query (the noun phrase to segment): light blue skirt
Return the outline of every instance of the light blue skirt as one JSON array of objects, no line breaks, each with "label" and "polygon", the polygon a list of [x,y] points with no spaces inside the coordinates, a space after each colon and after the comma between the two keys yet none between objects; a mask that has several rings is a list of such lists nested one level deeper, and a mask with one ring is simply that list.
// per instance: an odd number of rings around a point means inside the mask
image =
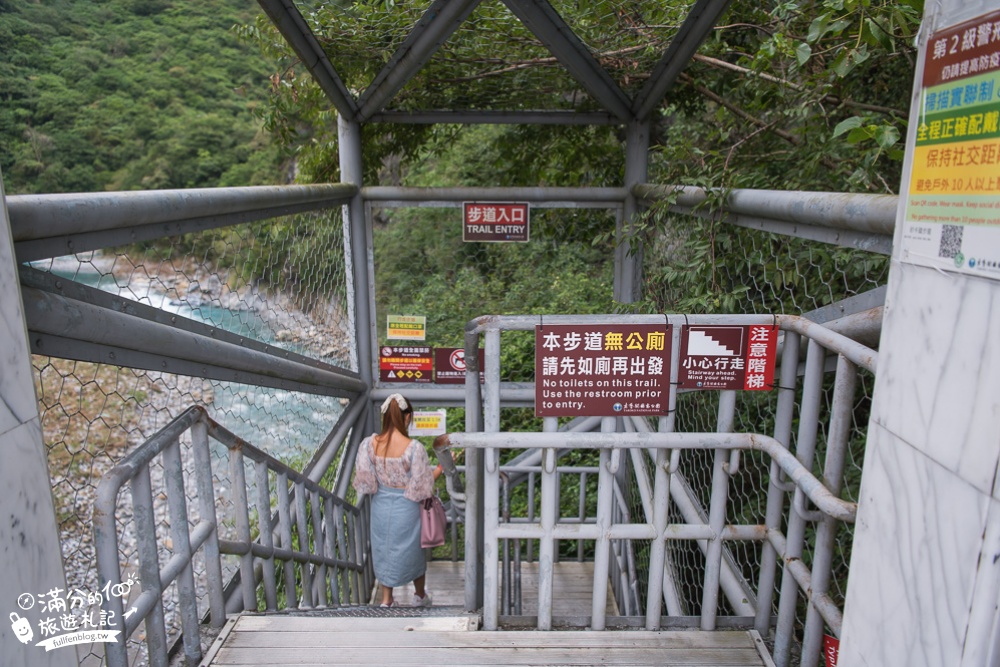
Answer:
[{"label": "light blue skirt", "polygon": [[419,511],[419,504],[403,497],[404,489],[380,486],[378,492],[372,497],[371,512],[371,547],[375,576],[382,585],[392,587],[408,584],[425,573],[426,565],[424,554],[421,545],[421,521]]}]

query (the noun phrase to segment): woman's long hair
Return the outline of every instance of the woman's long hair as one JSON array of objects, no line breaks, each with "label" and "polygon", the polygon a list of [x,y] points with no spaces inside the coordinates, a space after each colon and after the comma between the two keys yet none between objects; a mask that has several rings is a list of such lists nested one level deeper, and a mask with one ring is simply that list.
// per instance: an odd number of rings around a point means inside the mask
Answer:
[{"label": "woman's long hair", "polygon": [[382,429],[380,435],[384,438],[387,443],[392,430],[396,430],[404,436],[408,437],[408,427],[406,417],[413,414],[413,410],[411,404],[403,398],[405,405],[405,409],[401,409],[397,400],[390,400],[387,409],[382,415]]}]

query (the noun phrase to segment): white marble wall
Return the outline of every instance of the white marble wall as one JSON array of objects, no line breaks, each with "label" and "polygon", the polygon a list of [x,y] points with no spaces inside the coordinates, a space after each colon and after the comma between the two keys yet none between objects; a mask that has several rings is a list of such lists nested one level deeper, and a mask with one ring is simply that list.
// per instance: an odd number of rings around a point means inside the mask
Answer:
[{"label": "white marble wall", "polygon": [[[967,667],[1000,664],[998,622],[1000,587],[1000,283],[899,262],[899,228],[890,276],[849,581],[839,659],[840,667]],[[927,3],[923,39],[932,31],[1000,8],[999,0],[942,0]],[[900,192],[909,190],[905,178]]]},{"label": "white marble wall", "polygon": [[[70,667],[78,664],[75,647],[67,647],[46,652],[44,648],[22,644],[13,633],[10,614],[14,612],[26,618],[16,601],[21,593],[28,592],[36,595],[56,587],[66,588],[49,478],[36,401],[12,242],[0,179],[0,574],[0,664],[4,667]],[[37,625],[35,641],[39,639]]]}]

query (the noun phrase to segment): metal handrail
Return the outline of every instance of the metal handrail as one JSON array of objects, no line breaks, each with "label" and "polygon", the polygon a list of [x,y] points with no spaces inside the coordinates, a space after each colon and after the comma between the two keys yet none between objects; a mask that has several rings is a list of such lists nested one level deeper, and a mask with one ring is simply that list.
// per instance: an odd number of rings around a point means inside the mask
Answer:
[{"label": "metal handrail", "polygon": [[[168,664],[167,636],[162,603],[163,592],[176,580],[178,588],[184,654],[191,665],[201,659],[198,612],[192,563],[194,554],[203,548],[212,627],[222,627],[226,614],[220,554],[239,555],[243,609],[258,609],[255,559],[260,559],[266,608],[278,608],[275,559],[284,560],[285,607],[339,606],[342,597],[360,605],[362,592],[370,590],[372,581],[365,508],[354,507],[296,471],[244,441],[211,419],[203,407],[193,406],[167,425],[102,478],[93,510],[99,587],[121,587],[116,507],[120,490],[129,483],[138,544],[141,589],[127,618],[121,597],[108,596],[101,604],[111,618],[122,619],[122,641],[108,644],[106,654],[109,667],[126,667],[128,659],[126,641],[144,620],[150,665],[164,667]],[[219,540],[209,438],[224,445],[229,455],[237,540]],[[161,568],[155,529],[150,463],[162,456],[174,554]],[[189,529],[180,436],[190,430],[199,509],[199,523]],[[258,529],[256,537],[252,534],[244,459],[254,461]],[[274,525],[269,473],[277,475],[277,525]],[[300,602],[296,593],[295,563],[300,566],[303,596]],[[292,525],[299,539],[298,548],[293,547]]]},{"label": "metal handrail", "polygon": [[[720,590],[738,616],[763,634],[775,629],[775,658],[779,667],[789,664],[791,636],[803,625],[795,619],[803,593],[808,601],[803,636],[803,664],[813,664],[826,624],[833,635],[839,637],[842,614],[828,592],[837,526],[854,521],[856,505],[839,497],[850,436],[856,379],[860,371],[877,372],[878,352],[802,317],[783,315],[551,315],[484,315],[466,324],[466,433],[449,436],[455,446],[469,447],[468,514],[484,523],[466,529],[466,608],[482,606],[487,630],[497,627],[498,539],[538,539],[541,570],[550,572],[539,580],[537,628],[547,630],[553,626],[551,568],[556,540],[595,540],[595,569],[591,616],[585,620],[593,630],[606,627],[605,596],[600,584],[611,574],[610,555],[613,540],[652,540],[644,617],[647,629],[659,629],[663,602],[670,615],[685,615],[666,547],[669,540],[695,540],[705,559],[701,607],[701,629],[716,628]],[[611,417],[602,419],[601,433],[560,433],[556,419],[545,419],[542,433],[500,433],[501,384],[500,379],[501,333],[508,331],[528,331],[542,325],[654,324],[673,327],[672,372],[667,415],[660,418],[655,430]],[[674,373],[682,324],[778,325],[781,378],[775,377],[776,399],[773,434],[732,433],[735,392],[720,393],[717,433],[674,433],[678,392]],[[556,452],[582,448],[600,451],[602,469],[596,522],[583,524],[560,522],[552,499],[557,496]],[[532,450],[542,459],[541,517],[499,524],[498,447]],[[729,482],[741,469],[739,455],[743,449],[765,452],[770,458],[765,516],[759,525],[732,525],[728,519]],[[645,516],[626,523],[614,515],[610,481],[623,461],[622,449],[629,449]],[[710,498],[705,507],[685,482],[679,466],[683,449],[713,451]],[[734,561],[726,543],[735,540],[755,541],[763,545],[755,590]],[[825,458],[821,480],[811,473],[820,436],[821,401],[833,358],[837,361],[825,435]],[[807,519],[819,519],[810,566],[803,561]],[[480,386],[477,350],[485,337],[484,383]],[[776,572],[783,568],[776,621],[773,615]],[[684,523],[667,524],[672,506],[680,511]],[[796,511],[808,497],[818,514]],[[785,498],[789,491],[800,498]]]}]

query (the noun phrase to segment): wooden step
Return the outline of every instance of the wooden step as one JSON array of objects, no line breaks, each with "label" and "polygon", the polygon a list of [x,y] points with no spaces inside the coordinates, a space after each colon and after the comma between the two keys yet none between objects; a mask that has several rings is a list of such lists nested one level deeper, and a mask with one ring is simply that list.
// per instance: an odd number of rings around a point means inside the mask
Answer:
[{"label": "wooden step", "polygon": [[770,663],[756,633],[744,631],[550,631],[482,631],[431,629],[452,623],[460,625],[465,620],[444,617],[364,618],[289,616],[240,616],[202,665],[237,667],[267,665],[275,667],[338,667],[342,665],[486,666],[523,665],[590,665],[767,667]]}]

